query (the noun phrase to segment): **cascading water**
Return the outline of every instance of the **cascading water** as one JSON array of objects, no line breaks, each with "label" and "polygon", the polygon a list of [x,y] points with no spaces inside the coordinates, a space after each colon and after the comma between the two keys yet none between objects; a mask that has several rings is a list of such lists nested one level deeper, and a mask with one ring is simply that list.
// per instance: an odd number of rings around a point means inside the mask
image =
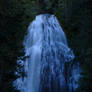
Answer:
[{"label": "cascading water", "polygon": [[[73,82],[78,82],[78,81],[80,73],[80,67],[78,64],[71,66],[72,61],[74,58],[75,57],[73,53],[69,47],[68,48],[66,37],[61,27],[60,26],[58,21],[54,15],[44,14],[40,15],[38,15],[35,20],[31,23],[28,29],[27,34],[25,37],[24,41],[25,53],[25,57],[27,57],[25,61],[21,60],[18,60],[18,64],[19,64],[24,67],[24,71],[26,75],[26,76],[22,78],[22,76],[19,78],[14,82],[14,86],[17,86],[15,87],[21,91],[19,92],[74,92],[74,90],[78,87],[78,83],[77,84]],[[67,69],[65,65],[68,63],[69,64]],[[16,72],[17,75],[20,75],[18,74],[20,73]],[[18,71],[20,71],[19,69],[18,67]]]}]

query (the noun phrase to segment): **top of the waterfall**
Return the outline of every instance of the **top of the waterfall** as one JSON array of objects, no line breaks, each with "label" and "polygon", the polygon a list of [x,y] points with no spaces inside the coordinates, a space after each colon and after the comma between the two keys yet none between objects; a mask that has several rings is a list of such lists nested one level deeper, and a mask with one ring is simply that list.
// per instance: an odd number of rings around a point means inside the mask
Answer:
[{"label": "top of the waterfall", "polygon": [[54,15],[50,14],[39,14],[41,15],[37,15],[35,19],[31,22],[29,27],[28,28],[29,31],[32,27],[34,27],[35,24],[36,26],[39,25],[40,26],[42,24],[47,24],[45,23],[49,24],[47,23],[51,24],[55,24],[60,27],[59,23],[57,19]]},{"label": "top of the waterfall", "polygon": [[38,21],[43,22],[46,20],[51,19],[53,18],[56,19],[56,17],[54,15],[50,14],[41,14],[36,16],[36,20],[40,20]]},{"label": "top of the waterfall", "polygon": [[[43,35],[43,32],[46,32],[44,34],[50,35],[49,34],[53,36],[51,36],[52,38],[53,39],[57,41],[59,40],[60,41],[67,46],[66,36],[65,35],[62,28],[61,27],[57,18],[52,14],[39,14],[41,15],[37,15],[36,17],[31,24],[30,24],[28,28],[28,32],[31,34],[35,34],[34,33],[36,34],[37,32],[41,34],[38,35]],[[40,38],[40,36],[39,38],[37,33],[37,39]]]},{"label": "top of the waterfall", "polygon": [[36,18],[41,17],[49,17],[47,18],[52,17],[56,17],[54,15],[50,14],[39,14],[41,15],[37,15]]}]

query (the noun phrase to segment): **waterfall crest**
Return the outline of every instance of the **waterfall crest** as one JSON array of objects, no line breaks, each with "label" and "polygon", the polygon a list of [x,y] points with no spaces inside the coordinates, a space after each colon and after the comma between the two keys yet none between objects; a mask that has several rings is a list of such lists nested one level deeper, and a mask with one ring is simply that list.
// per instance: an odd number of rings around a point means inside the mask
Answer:
[{"label": "waterfall crest", "polygon": [[[21,92],[67,92],[73,92],[75,91],[71,91],[76,89],[78,85],[73,82],[78,81],[80,73],[79,65],[78,64],[74,65],[77,67],[72,67],[71,69],[71,65],[72,61],[75,57],[72,51],[68,46],[65,34],[60,26],[58,21],[54,15],[47,14],[44,14],[36,16],[35,20],[29,25],[28,30],[23,43],[24,44],[25,52],[25,56],[27,57],[25,61],[21,60],[18,60],[18,64],[19,64],[24,67],[24,71],[26,75],[24,78],[21,77],[17,79],[14,83],[14,85],[18,85],[16,86],[20,91]],[[74,79],[75,73],[76,69],[77,71],[77,78]],[[67,69],[65,66],[66,63],[69,63],[69,67]],[[71,82],[72,77],[74,80]],[[21,63],[21,64],[19,63],[20,61]]]}]

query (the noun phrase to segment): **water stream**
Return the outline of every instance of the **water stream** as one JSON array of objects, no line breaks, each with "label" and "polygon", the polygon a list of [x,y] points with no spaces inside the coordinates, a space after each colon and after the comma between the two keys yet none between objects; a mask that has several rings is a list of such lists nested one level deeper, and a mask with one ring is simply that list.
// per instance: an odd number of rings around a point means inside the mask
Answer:
[{"label": "water stream", "polygon": [[[26,76],[24,77],[20,76],[14,83],[14,86],[17,86],[15,87],[21,91],[19,92],[74,92],[78,86],[78,82],[80,74],[80,67],[79,63],[73,64],[73,60],[75,57],[72,50],[69,48],[67,42],[65,34],[60,25],[57,19],[54,15],[46,14],[44,14],[36,16],[35,20],[30,24],[28,28],[27,35],[25,36],[23,44],[24,44],[25,52],[25,57],[27,57],[25,61],[21,60],[19,60],[17,61],[19,65],[24,67],[23,70],[25,72]],[[17,75],[20,73],[16,72]],[[19,68],[18,69],[19,71]]]}]

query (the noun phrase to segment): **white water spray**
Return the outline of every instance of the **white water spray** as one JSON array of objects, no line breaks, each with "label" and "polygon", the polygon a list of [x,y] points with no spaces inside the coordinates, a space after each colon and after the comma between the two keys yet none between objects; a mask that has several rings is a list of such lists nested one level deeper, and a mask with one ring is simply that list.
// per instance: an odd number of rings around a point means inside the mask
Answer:
[{"label": "white water spray", "polygon": [[[80,69],[73,67],[75,68],[71,68],[71,63],[75,56],[74,55],[70,48],[68,47],[66,37],[61,27],[60,26],[58,21],[54,15],[45,14],[39,15],[38,15],[35,20],[31,23],[28,29],[27,34],[25,37],[24,41],[25,53],[25,57],[27,57],[25,61],[21,60],[18,60],[18,62],[24,62],[20,65],[23,66],[24,66],[24,71],[26,75],[23,79],[22,76],[19,78],[14,82],[14,86],[17,86],[15,87],[21,91],[19,92],[67,92],[71,92],[77,88],[78,84],[74,84],[74,83],[76,80],[78,81],[79,76],[76,77],[78,78],[73,77],[75,76],[74,69],[77,70],[78,75],[79,75],[80,71]],[[70,65],[66,70],[65,64],[66,63],[70,63]],[[73,79],[71,83],[71,78],[75,79],[74,80]],[[76,64],[76,67],[80,67]],[[68,72],[67,75],[66,77],[66,72]],[[68,75],[71,73],[72,76]]]}]

